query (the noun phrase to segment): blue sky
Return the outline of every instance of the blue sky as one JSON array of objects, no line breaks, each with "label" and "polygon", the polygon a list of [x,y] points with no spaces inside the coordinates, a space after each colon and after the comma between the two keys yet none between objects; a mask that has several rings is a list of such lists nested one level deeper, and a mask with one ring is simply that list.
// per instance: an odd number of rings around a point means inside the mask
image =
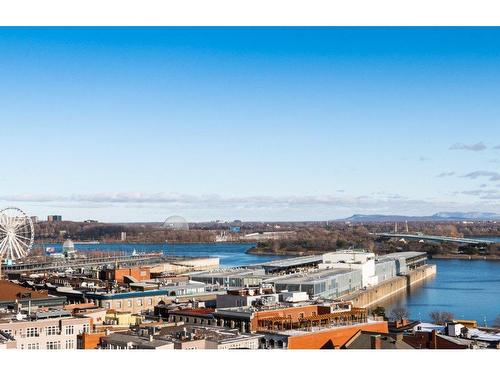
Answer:
[{"label": "blue sky", "polygon": [[0,28],[0,156],[3,161],[0,177],[0,206],[17,205],[34,215],[63,214],[65,218],[77,220],[92,218],[105,221],[159,221],[175,213],[193,221],[224,219],[263,220],[325,220],[363,213],[423,215],[443,211],[500,211],[500,28]]}]

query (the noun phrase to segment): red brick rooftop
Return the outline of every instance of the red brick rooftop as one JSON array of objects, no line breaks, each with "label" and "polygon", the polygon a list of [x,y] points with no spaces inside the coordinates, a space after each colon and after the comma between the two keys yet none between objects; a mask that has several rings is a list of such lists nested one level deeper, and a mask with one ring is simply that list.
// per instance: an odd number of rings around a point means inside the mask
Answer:
[{"label": "red brick rooftop", "polygon": [[31,294],[31,299],[39,299],[48,297],[48,291],[34,291],[30,289],[21,286],[6,280],[0,280],[0,302],[13,301],[17,299],[21,299],[21,294]]},{"label": "red brick rooftop", "polygon": [[212,308],[198,308],[196,309],[186,309],[174,310],[169,313],[179,315],[200,316],[204,316],[212,314],[216,311]]}]

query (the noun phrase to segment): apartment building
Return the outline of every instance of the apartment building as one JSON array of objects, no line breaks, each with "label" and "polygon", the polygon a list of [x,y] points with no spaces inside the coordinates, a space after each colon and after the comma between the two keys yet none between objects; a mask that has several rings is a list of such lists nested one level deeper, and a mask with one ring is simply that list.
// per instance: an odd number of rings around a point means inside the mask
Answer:
[{"label": "apartment building", "polygon": [[20,314],[14,315],[10,317],[5,317],[0,320],[0,331],[4,332],[15,340],[17,349],[30,350],[77,349],[77,335],[84,332],[90,332],[91,328],[91,317],[72,317],[70,313],[66,311],[60,310],[61,311],[38,312],[28,316],[24,316]]}]

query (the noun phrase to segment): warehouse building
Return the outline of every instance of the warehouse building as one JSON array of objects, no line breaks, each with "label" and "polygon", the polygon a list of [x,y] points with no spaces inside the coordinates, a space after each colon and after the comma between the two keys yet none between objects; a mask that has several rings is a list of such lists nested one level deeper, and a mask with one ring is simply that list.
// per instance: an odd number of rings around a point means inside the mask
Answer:
[{"label": "warehouse building", "polygon": [[192,280],[204,283],[208,285],[216,285],[228,288],[240,288],[256,286],[260,286],[269,276],[265,275],[262,269],[229,268],[231,269],[220,269],[209,271],[196,272],[189,274],[190,278]]},{"label": "warehouse building", "polygon": [[286,277],[279,278],[274,281],[275,287],[278,292],[286,290],[288,291],[305,292],[313,299],[320,298],[337,298],[343,295],[362,288],[362,271],[358,269],[326,269],[302,274],[293,274]]},{"label": "warehouse building", "polygon": [[427,263],[427,253],[423,252],[410,252],[400,252],[379,256],[377,260],[378,262],[390,260],[394,261],[396,266],[396,271],[397,275],[405,275],[407,272],[422,266]]}]

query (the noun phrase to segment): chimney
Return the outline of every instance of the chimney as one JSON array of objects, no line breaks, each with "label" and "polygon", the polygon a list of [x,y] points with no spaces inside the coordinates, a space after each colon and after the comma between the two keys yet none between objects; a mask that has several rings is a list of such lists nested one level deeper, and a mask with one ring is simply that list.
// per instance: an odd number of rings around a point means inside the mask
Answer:
[{"label": "chimney", "polygon": [[381,336],[379,335],[373,335],[370,337],[371,345],[371,349],[381,349]]},{"label": "chimney", "polygon": [[430,349],[437,349],[437,335],[436,330],[432,330],[431,335],[431,342]]},{"label": "chimney", "polygon": [[149,337],[149,342],[152,342],[153,340],[153,335],[150,334]]}]

